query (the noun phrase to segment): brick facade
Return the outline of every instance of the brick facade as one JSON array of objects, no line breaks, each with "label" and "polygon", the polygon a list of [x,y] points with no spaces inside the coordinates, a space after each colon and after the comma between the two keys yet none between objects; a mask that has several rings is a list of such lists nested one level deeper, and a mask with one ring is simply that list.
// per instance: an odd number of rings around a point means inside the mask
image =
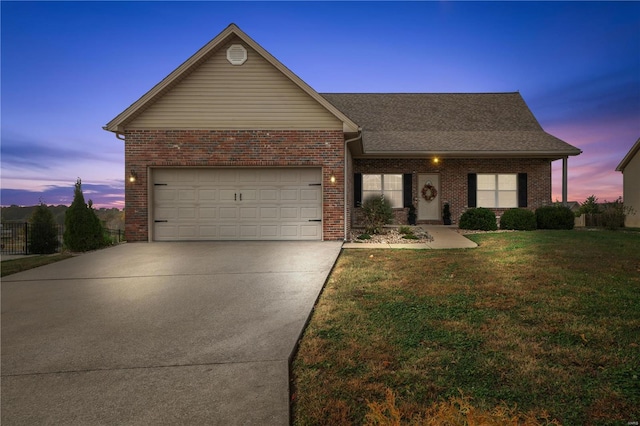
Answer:
[{"label": "brick facade", "polygon": [[[418,192],[418,174],[425,173],[440,174],[440,203],[449,202],[451,211],[452,223],[458,223],[461,215],[468,209],[467,178],[468,173],[527,173],[527,208],[533,210],[551,202],[551,161],[546,159],[444,159],[435,165],[430,159],[354,159],[354,173],[373,174],[377,173],[400,174],[413,173],[412,198],[417,206]],[[407,224],[407,209],[394,209],[396,224]],[[355,209],[353,216],[353,226],[357,226],[360,220],[360,209]],[[493,209],[497,216],[501,216],[505,209]],[[353,192],[353,184],[349,189]]]},{"label": "brick facade", "polygon": [[[134,183],[127,182],[125,190],[126,206],[126,233],[128,241],[149,241],[149,213],[148,174],[149,168],[160,167],[323,167],[323,240],[344,240],[344,136],[342,131],[302,130],[279,131],[267,130],[235,130],[231,131],[209,130],[130,130],[125,133],[125,169],[127,177],[132,169],[138,177]],[[331,175],[335,176],[335,183],[330,182]]]}]

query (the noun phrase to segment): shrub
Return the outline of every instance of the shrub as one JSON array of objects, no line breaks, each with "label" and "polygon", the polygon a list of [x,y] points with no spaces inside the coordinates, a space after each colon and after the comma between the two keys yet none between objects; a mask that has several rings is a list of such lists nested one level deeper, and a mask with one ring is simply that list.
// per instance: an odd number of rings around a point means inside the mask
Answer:
[{"label": "shrub", "polygon": [[105,239],[102,226],[91,205],[91,199],[88,206],[85,202],[81,187],[81,181],[79,178],[75,185],[73,202],[65,214],[65,222],[64,243],[66,247],[73,251],[78,251],[82,252],[90,250],[94,250],[105,246]]},{"label": "shrub", "polygon": [[482,230],[486,231],[497,230],[496,217],[494,212],[488,209],[479,207],[481,208],[473,208],[465,211],[461,217],[459,225],[460,229],[478,230]]},{"label": "shrub", "polygon": [[575,222],[575,216],[568,207],[560,205],[553,205],[551,206],[544,206],[537,209],[535,213],[537,228],[540,229],[573,229]]},{"label": "shrub", "polygon": [[398,230],[399,233],[402,234],[407,235],[411,235],[413,234],[413,230],[408,226],[400,226]]},{"label": "shrub", "polygon": [[630,207],[624,207],[624,206],[621,196],[615,201],[610,203],[606,203],[602,211],[601,218],[601,226],[602,226],[609,230],[615,230],[624,227],[625,218],[626,214],[633,214],[635,210]]},{"label": "shrub", "polygon": [[34,211],[30,219],[31,227],[29,237],[29,252],[36,254],[48,254],[55,253],[59,245],[57,227],[54,217],[50,210],[42,202]]},{"label": "shrub", "polygon": [[357,239],[362,240],[367,240],[371,239],[371,237],[370,235],[365,233],[366,234],[362,234],[357,237]]},{"label": "shrub", "polygon": [[391,223],[394,216],[391,204],[381,196],[374,196],[367,199],[362,203],[362,207],[364,215],[364,221],[365,233],[372,234],[380,233],[384,225]]},{"label": "shrub", "polygon": [[500,220],[500,229],[523,230],[527,231],[536,229],[536,218],[535,213],[529,210],[521,208],[516,208],[505,211]]}]

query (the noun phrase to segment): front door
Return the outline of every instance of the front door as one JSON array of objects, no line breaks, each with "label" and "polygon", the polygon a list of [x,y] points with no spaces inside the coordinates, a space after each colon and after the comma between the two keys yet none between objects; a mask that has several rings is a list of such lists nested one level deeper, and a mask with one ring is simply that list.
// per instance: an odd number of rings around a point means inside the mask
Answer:
[{"label": "front door", "polygon": [[437,174],[418,174],[418,220],[431,221],[441,221],[440,196],[440,176]]}]

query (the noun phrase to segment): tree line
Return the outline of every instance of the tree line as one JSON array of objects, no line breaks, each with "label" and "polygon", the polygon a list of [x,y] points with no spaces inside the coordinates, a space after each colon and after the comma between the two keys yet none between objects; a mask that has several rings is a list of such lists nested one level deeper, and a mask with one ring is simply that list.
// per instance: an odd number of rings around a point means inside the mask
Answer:
[{"label": "tree line", "polygon": [[[63,206],[48,206],[44,203],[28,208],[11,207],[2,209],[2,222],[9,221],[7,217],[11,213],[30,214],[26,220],[22,215],[19,220],[24,220],[30,224],[29,241],[28,241],[30,253],[46,254],[56,252],[60,244],[58,236],[58,227],[61,219],[64,226],[63,244],[66,249],[78,252],[93,250],[112,244],[110,236],[106,230],[109,226],[108,221],[100,219],[90,200],[86,203],[83,195],[80,178],[78,178],[74,190],[74,198],[72,203],[69,207]],[[108,218],[111,223],[117,226],[124,222],[124,213],[116,209],[103,209],[102,213]],[[54,211],[58,216],[57,220]]]},{"label": "tree line", "polygon": [[[0,208],[1,219],[3,223],[8,222],[28,222],[39,205],[33,206],[22,206],[13,205]],[[124,229],[124,211],[116,208],[93,208],[94,212],[107,229]],[[55,223],[59,225],[64,225],[65,217],[65,213],[70,207],[65,205],[43,205],[52,213]]]}]

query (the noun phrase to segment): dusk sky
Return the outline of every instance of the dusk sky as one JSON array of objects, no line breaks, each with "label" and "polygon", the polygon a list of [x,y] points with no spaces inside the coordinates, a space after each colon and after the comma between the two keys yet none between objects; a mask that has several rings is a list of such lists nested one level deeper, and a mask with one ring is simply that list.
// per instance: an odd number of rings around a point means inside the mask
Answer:
[{"label": "dusk sky", "polygon": [[[520,92],[545,131],[583,150],[583,155],[569,158],[569,200],[583,202],[590,194],[611,201],[622,195],[622,174],[614,169],[640,136],[640,2],[155,2],[1,2],[1,205],[35,205],[41,200],[48,204],[71,204],[75,179],[82,178],[85,199],[92,199],[97,207],[124,207],[124,143],[102,127],[233,22],[318,92]],[[553,201],[561,199],[561,160],[553,163]]]}]

